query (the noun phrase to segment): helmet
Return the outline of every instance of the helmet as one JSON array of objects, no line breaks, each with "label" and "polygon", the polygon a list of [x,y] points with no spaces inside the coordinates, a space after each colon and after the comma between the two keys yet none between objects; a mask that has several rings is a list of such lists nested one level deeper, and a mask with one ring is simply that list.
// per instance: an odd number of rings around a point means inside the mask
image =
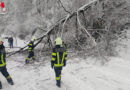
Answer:
[{"label": "helmet", "polygon": [[56,43],[56,45],[62,45],[62,39],[59,37],[57,37],[55,41]]},{"label": "helmet", "polygon": [[31,41],[35,41],[36,39],[36,37],[34,35],[31,40]]}]

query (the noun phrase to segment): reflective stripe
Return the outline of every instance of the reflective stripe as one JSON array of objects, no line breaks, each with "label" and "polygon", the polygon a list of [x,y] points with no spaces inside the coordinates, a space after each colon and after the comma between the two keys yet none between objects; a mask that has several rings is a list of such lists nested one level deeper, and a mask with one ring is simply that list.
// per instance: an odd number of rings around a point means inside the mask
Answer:
[{"label": "reflective stripe", "polygon": [[0,67],[4,67],[6,64],[5,62],[4,64],[0,64]]},{"label": "reflective stripe", "polygon": [[60,64],[63,64],[65,55],[66,51],[65,53],[64,51],[62,59],[62,63]]},{"label": "reflective stripe", "polygon": [[62,67],[64,65],[62,64],[54,64],[55,67]]},{"label": "reflective stripe", "polygon": [[7,79],[10,79],[11,77],[12,76],[8,76]]},{"label": "reflective stripe", "polygon": [[31,47],[27,50],[32,51],[32,48]]},{"label": "reflective stripe", "polygon": [[67,57],[65,57],[65,60],[67,60]]},{"label": "reflective stripe", "polygon": [[[69,53],[65,52],[65,55],[67,55]],[[67,56],[65,58],[65,60],[67,60]]]},{"label": "reflective stripe", "polygon": [[4,62],[4,55],[2,53],[1,58],[2,65],[1,63],[0,66],[1,67],[2,67],[6,65],[6,62]]},{"label": "reflective stripe", "polygon": [[56,53],[52,53],[53,56],[56,56]]},{"label": "reflective stripe", "polygon": [[61,75],[58,77],[56,77],[56,80],[60,80],[61,79]]},{"label": "reflective stripe", "polygon": [[30,58],[26,58],[26,60],[30,60]]},{"label": "reflective stripe", "polygon": [[31,46],[32,46],[32,44],[28,44]]},{"label": "reflective stripe", "polygon": [[69,53],[65,52],[66,55]]},{"label": "reflective stripe", "polygon": [[4,63],[4,60],[3,55],[2,53],[1,58],[2,63]]},{"label": "reflective stripe", "polygon": [[58,66],[60,64],[59,59],[59,52],[57,52],[57,60]]},{"label": "reflective stripe", "polygon": [[53,57],[52,56],[52,61],[55,61],[57,59]]},{"label": "reflective stripe", "polygon": [[29,50],[33,49],[31,48],[30,46]]},{"label": "reflective stripe", "polygon": [[62,60],[60,64],[59,56],[59,52],[57,52],[57,64],[54,64],[55,67],[60,67],[64,66],[64,61],[66,52],[63,53]]}]

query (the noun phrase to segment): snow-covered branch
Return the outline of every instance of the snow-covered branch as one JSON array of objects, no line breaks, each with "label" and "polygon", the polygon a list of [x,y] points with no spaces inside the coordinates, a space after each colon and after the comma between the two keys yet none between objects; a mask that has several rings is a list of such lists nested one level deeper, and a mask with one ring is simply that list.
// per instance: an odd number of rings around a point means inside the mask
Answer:
[{"label": "snow-covered branch", "polygon": [[[90,6],[98,0],[94,0],[92,1],[90,3],[86,4],[80,8],[76,11],[71,14],[69,14],[63,18],[58,21],[59,22],[55,22],[57,23],[51,27],[53,28],[48,29],[48,30],[43,36],[39,37],[36,41],[35,48],[40,42],[41,44],[41,42],[43,39],[44,38],[49,35],[50,35],[53,30],[55,30],[55,26],[56,27],[60,24],[64,25],[63,26],[62,29],[63,27],[62,32],[63,34],[64,27],[68,20],[77,15],[78,17],[80,13],[80,11],[85,11],[87,8],[88,7]],[[24,46],[23,48],[21,48],[17,51],[9,54],[7,57],[9,57],[24,50],[26,50],[26,49],[28,45]],[[91,39],[93,41],[95,41],[84,27],[82,26],[79,20],[78,19],[79,25],[80,25],[82,29],[84,29]],[[61,35],[62,37],[62,34]],[[95,43],[96,43],[97,42],[95,42]]]}]

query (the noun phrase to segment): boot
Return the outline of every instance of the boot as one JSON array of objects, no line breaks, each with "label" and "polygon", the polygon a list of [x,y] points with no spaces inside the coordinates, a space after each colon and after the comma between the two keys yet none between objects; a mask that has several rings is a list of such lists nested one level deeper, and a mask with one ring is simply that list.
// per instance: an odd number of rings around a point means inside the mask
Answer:
[{"label": "boot", "polygon": [[25,63],[28,64],[29,64],[29,60],[25,60]]},{"label": "boot", "polygon": [[2,89],[2,83],[0,81],[0,89]]},{"label": "boot", "polygon": [[60,82],[60,80],[57,80],[57,84],[56,85],[60,88],[61,87]]},{"label": "boot", "polygon": [[14,85],[14,83],[12,79],[10,78],[11,79],[7,79],[7,80],[10,85]]},{"label": "boot", "polygon": [[31,58],[35,61],[36,60],[35,57]]}]

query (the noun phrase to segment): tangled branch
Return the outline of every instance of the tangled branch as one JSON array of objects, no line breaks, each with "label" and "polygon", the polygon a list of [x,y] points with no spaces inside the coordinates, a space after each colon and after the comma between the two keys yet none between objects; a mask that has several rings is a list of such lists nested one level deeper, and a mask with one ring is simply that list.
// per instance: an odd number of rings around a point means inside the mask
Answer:
[{"label": "tangled branch", "polygon": [[[78,18],[81,10],[82,11],[88,10],[86,9],[94,3],[98,1],[96,0],[94,0],[89,3],[83,6],[76,11],[72,13],[67,12],[69,13],[69,14],[63,18],[56,22],[56,24],[51,27],[53,28],[51,28],[42,36],[38,38],[35,42],[36,42],[35,47],[39,45],[43,39],[44,38],[49,35],[50,35],[53,30],[55,30],[55,29],[59,24],[63,24],[62,32],[63,34],[64,27],[68,20],[77,15]],[[7,58],[13,55],[22,51],[28,50],[26,48],[29,46],[27,45],[21,48],[17,51],[9,53],[9,56],[8,54]],[[78,22],[81,28],[84,29],[87,34],[88,34],[92,41],[93,41],[93,39],[86,29],[81,25],[80,20],[78,20]],[[64,9],[66,10],[65,7]],[[62,34],[61,35],[62,37]]]}]

